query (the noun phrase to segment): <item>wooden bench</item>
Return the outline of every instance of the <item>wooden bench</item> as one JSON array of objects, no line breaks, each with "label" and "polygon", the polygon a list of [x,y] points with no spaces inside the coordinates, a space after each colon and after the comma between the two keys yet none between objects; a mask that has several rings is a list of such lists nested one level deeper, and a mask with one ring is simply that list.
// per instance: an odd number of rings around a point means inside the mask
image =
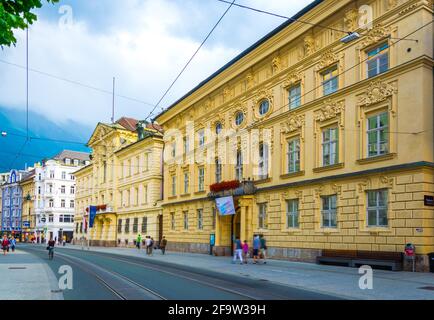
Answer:
[{"label": "wooden bench", "polygon": [[366,251],[346,250],[323,250],[322,255],[317,257],[316,260],[318,264],[327,264],[340,265],[352,267],[359,267],[363,265],[368,265],[372,267],[390,268],[393,271],[397,271],[402,270],[403,253],[397,252]]}]

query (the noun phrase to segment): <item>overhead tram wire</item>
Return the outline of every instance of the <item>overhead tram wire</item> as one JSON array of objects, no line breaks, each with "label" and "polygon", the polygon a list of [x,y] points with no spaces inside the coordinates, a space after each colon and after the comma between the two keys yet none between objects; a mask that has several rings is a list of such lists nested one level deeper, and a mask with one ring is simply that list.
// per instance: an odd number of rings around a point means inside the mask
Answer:
[{"label": "overhead tram wire", "polygon": [[236,0],[231,1],[233,2],[227,2],[230,4],[229,6],[218,20],[210,31],[205,38],[191,57],[187,62],[185,65],[175,78],[154,107],[149,113],[145,119],[145,121],[150,118],[153,112],[157,109],[160,104],[180,77],[197,54],[208,39],[216,28],[220,23],[234,4]]},{"label": "overhead tram wire", "polygon": [[[425,24],[396,41],[386,47],[379,52],[380,53],[392,47],[401,41],[430,25],[434,22],[434,20],[432,20]],[[368,60],[367,58],[346,69],[337,75],[340,76],[366,62]],[[318,86],[300,96],[300,99],[322,87],[322,85],[318,85]],[[246,131],[251,128],[256,124],[252,124],[246,127],[235,133],[236,136],[242,132]],[[415,134],[420,134],[426,131],[422,131],[420,132],[391,132],[389,133]],[[53,141],[58,142],[65,142],[61,140],[43,138],[38,138],[41,140]],[[288,107],[290,103],[288,103],[275,110],[275,112]],[[195,151],[202,147],[196,147],[190,151]],[[12,134],[10,135],[15,135],[23,137],[27,137],[24,135]],[[88,145],[80,142],[71,142],[69,143],[74,143]],[[361,129],[354,130],[345,129],[343,130],[350,131],[357,131]],[[35,138],[30,137],[31,140]],[[279,116],[278,114],[273,117]],[[301,108],[301,106],[297,108]],[[340,90],[345,88],[345,87]]]},{"label": "overhead tram wire", "polygon": [[[113,91],[103,89],[90,85],[88,85],[78,81],[69,79],[62,77],[57,76],[40,70],[29,68],[29,71],[51,78],[69,83],[79,86],[105,94],[113,95]],[[117,94],[115,96],[123,99],[142,104],[154,107],[155,105],[148,102],[143,101],[139,99],[130,97],[125,95]],[[4,60],[5,59],[0,59],[0,63],[16,67],[22,69],[26,69],[26,66],[24,66]]]},{"label": "overhead tram wire", "polygon": [[[272,12],[259,9],[244,5],[239,4],[235,3],[234,6],[264,14],[284,19],[294,22],[296,22],[313,26],[313,27],[317,27],[337,32],[348,34],[348,35],[353,33],[353,32],[335,28],[320,24],[314,23],[308,21],[302,20],[295,18],[293,18]],[[225,0],[216,0],[223,3],[230,3],[229,1]],[[410,39],[406,39],[405,40],[412,41],[416,41],[418,40]],[[390,38],[393,39],[401,39],[399,38]]]}]

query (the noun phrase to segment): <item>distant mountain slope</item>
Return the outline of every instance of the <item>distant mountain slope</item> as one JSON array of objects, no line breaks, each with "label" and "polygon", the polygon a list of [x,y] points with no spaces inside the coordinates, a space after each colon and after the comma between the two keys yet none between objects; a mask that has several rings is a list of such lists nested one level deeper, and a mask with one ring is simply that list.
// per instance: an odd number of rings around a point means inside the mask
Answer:
[{"label": "distant mountain slope", "polygon": [[[5,131],[9,133],[6,137],[0,136],[0,172],[8,171],[12,162],[14,162],[13,168],[24,168],[26,164],[30,166],[46,157],[50,157],[65,149],[80,151],[91,151],[84,145],[72,143],[57,142],[33,139],[27,143],[23,150],[21,155],[14,161],[17,154],[26,140],[24,137],[17,136],[12,134],[26,135],[26,114],[24,110],[11,109],[0,106],[0,131]],[[29,112],[29,131],[31,137],[37,137],[86,143],[91,135],[93,128],[72,121],[68,121],[64,123],[55,123],[42,115],[34,112]]]}]

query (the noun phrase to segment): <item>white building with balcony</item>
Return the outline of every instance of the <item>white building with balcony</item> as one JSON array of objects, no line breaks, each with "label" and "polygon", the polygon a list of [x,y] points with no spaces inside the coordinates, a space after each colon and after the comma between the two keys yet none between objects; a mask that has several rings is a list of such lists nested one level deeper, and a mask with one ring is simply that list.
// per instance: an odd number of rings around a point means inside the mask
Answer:
[{"label": "white building with balcony", "polygon": [[51,238],[59,242],[65,236],[68,243],[72,238],[73,233],[76,187],[75,177],[72,173],[79,168],[88,164],[90,160],[88,153],[65,150],[60,153],[51,159],[44,161],[42,165],[35,166],[35,201],[34,205],[36,218],[36,224],[34,232],[37,242],[47,241]]}]

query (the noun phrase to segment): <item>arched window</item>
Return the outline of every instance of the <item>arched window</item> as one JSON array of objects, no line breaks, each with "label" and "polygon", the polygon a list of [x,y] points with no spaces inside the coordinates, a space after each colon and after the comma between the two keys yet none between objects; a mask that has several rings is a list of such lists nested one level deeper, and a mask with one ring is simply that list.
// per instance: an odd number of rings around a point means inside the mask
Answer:
[{"label": "arched window", "polygon": [[221,123],[219,122],[216,124],[215,131],[217,135],[220,134],[221,130],[222,132],[223,127]]},{"label": "arched window", "polygon": [[240,111],[236,113],[235,119],[235,123],[238,127],[239,126],[243,123],[244,119],[244,113]]}]

